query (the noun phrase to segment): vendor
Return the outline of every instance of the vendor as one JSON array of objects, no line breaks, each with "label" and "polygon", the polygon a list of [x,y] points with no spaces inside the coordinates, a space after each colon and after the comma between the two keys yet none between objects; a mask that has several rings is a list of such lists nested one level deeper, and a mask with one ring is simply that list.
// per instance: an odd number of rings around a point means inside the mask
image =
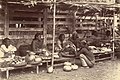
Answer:
[{"label": "vendor", "polygon": [[40,33],[36,33],[33,40],[31,44],[31,50],[36,53],[38,53],[42,50],[40,49],[43,49],[43,40]]},{"label": "vendor", "polygon": [[68,54],[72,54],[73,53],[74,55],[75,51],[75,45],[71,42],[66,39],[64,34],[60,34],[58,38],[56,47],[55,48],[56,51],[59,52],[60,56],[62,56],[61,53],[62,52],[63,55],[66,56],[68,56],[63,54],[63,53],[68,52],[70,53]]},{"label": "vendor", "polygon": [[82,66],[85,67],[93,67],[94,66],[95,58],[93,54],[89,49],[85,40],[80,39],[76,31],[74,33],[73,31],[72,37],[69,39],[72,43],[73,41],[73,43],[77,48],[77,53],[76,57],[79,57],[82,63]]},{"label": "vendor", "polygon": [[16,47],[12,45],[10,39],[9,38],[5,38],[5,40],[4,38],[0,47],[0,57],[8,57],[12,54],[16,52],[14,51],[17,51]]},{"label": "vendor", "polygon": [[59,51],[63,49],[64,48],[64,44],[68,41],[65,40],[65,35],[64,34],[60,34],[58,38],[56,47],[56,51]]}]

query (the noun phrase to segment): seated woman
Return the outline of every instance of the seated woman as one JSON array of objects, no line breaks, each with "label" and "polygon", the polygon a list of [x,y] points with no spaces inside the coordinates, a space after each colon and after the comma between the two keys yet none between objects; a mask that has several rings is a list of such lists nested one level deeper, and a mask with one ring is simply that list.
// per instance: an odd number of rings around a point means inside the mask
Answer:
[{"label": "seated woman", "polygon": [[9,38],[5,38],[5,40],[4,38],[0,47],[0,57],[8,57],[12,55],[14,53],[16,52],[14,51],[17,51],[16,47],[12,45]]},{"label": "seated woman", "polygon": [[76,57],[79,57],[82,63],[82,66],[85,67],[93,67],[94,66],[95,58],[93,54],[89,49],[85,41],[86,40],[81,40],[78,35],[77,32],[75,32],[71,35],[73,36],[69,39],[77,48],[77,53]]},{"label": "seated woman", "polygon": [[56,47],[55,48],[56,51],[60,53],[59,54],[60,56],[64,56],[62,55],[66,56],[68,55],[66,54],[67,55],[63,54],[63,55],[61,54],[67,52],[70,54],[74,54],[75,52],[75,48],[74,44],[69,41],[65,39],[65,35],[64,34],[60,34],[58,38]]},{"label": "seated woman", "polygon": [[39,54],[43,48],[43,38],[42,40],[41,35],[42,34],[39,33],[35,34],[34,38],[31,44],[31,50],[36,53]]}]

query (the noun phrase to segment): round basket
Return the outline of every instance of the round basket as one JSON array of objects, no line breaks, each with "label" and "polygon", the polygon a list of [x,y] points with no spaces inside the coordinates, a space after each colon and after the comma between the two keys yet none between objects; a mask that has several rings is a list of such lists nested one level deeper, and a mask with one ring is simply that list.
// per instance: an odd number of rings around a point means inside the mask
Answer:
[{"label": "round basket", "polygon": [[28,64],[35,65],[40,64],[42,62],[40,61],[41,62],[31,61],[33,62],[29,62]]}]

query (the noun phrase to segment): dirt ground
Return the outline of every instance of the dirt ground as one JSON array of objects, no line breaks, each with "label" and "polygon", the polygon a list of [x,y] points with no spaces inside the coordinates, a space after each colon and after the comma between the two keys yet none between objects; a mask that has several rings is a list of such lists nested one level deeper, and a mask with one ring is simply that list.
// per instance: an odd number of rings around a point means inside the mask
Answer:
[{"label": "dirt ground", "polygon": [[[13,71],[12,70],[9,78],[9,80],[120,80],[120,59],[118,59],[114,61],[109,60],[97,62],[95,66],[92,68],[79,68],[79,69],[74,71],[68,72],[63,71],[62,66],[60,67],[55,68],[53,73],[47,73],[45,69],[43,68],[42,67],[39,74],[34,73],[36,72],[31,71],[31,67],[30,69],[19,70]],[[2,78],[2,80],[7,80],[4,78]]]}]

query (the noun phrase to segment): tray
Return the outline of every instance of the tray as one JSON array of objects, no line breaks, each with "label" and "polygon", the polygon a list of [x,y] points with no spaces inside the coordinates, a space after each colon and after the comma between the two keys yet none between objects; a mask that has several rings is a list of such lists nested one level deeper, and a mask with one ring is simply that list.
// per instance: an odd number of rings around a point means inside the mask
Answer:
[{"label": "tray", "polygon": [[22,67],[27,65],[27,63],[25,61],[24,63],[16,64],[11,64],[11,66],[16,67]]}]

